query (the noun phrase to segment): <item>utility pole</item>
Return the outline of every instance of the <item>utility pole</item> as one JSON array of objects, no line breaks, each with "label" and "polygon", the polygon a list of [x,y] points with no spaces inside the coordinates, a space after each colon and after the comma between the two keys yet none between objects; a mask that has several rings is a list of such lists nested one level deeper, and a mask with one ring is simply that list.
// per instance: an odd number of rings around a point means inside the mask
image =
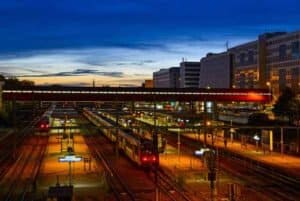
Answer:
[{"label": "utility pole", "polygon": [[116,140],[115,149],[116,157],[118,160],[119,156],[119,108],[117,102],[116,105],[117,103],[116,114],[116,123],[115,121],[116,127]]},{"label": "utility pole", "polygon": [[3,107],[2,93],[2,88],[4,84],[4,82],[2,81],[0,81],[0,113],[2,111]]},{"label": "utility pole", "polygon": [[208,122],[207,114],[206,101],[204,101],[204,146],[208,145],[207,144],[207,120]]},{"label": "utility pole", "polygon": [[210,188],[211,192],[210,198],[211,196],[211,201],[215,201],[214,192],[215,194],[215,187],[214,183],[216,179],[216,157],[215,153],[211,150],[206,153],[206,158],[205,156],[207,166],[209,171],[208,174],[208,179],[210,182]]},{"label": "utility pole", "polygon": [[[154,152],[157,157],[158,155],[158,147],[157,130],[157,124],[156,107],[156,103],[154,98],[153,119],[154,117],[154,127],[153,140]],[[155,201],[159,201],[159,197],[158,180],[158,164],[155,164]]]},{"label": "utility pole", "polygon": [[18,139],[17,134],[16,119],[16,101],[14,96],[14,99],[12,103],[13,115],[13,134],[14,132],[13,136],[14,134],[13,150],[13,159],[16,159],[16,155],[17,141],[17,137]]},{"label": "utility pole", "polygon": [[281,127],[281,132],[280,133],[281,137],[280,137],[281,151],[281,155],[283,158],[284,154],[283,156],[284,152],[284,142],[283,131],[283,127]]}]

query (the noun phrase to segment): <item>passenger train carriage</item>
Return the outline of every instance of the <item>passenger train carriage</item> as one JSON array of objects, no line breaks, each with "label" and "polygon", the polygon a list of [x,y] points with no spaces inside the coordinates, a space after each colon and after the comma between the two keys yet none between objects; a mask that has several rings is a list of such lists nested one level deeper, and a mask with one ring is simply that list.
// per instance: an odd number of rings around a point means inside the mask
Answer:
[{"label": "passenger train carriage", "polygon": [[[148,167],[154,165],[159,165],[159,155],[155,151],[152,140],[138,138],[128,133],[121,129],[118,129],[118,138],[119,136],[118,144],[118,148],[123,151],[126,155],[128,157],[134,162],[140,166],[144,167]],[[117,138],[116,134],[117,130],[113,124],[91,111],[84,107],[83,111],[83,115],[91,122],[98,127],[107,138],[112,142],[116,142]]]}]

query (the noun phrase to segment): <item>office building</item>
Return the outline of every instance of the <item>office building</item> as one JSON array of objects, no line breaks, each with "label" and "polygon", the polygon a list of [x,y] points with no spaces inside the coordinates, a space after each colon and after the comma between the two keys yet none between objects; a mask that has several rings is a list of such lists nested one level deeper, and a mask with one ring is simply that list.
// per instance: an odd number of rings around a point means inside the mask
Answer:
[{"label": "office building", "polygon": [[179,88],[179,79],[180,71],[179,67],[170,67],[172,68],[165,69],[161,69],[158,71],[153,73],[153,77],[154,87],[157,88]]},{"label": "office building", "polygon": [[266,43],[266,69],[267,81],[273,92],[273,93],[278,95],[285,87],[291,87],[295,92],[299,93],[300,87],[299,89],[300,81],[299,77],[300,65],[300,31],[296,32],[288,33],[278,35],[275,37],[267,38]]},{"label": "office building", "polygon": [[204,88],[208,87],[213,88],[231,88],[232,86],[232,79],[233,71],[232,73],[233,63],[233,56],[231,53],[227,52],[223,52],[223,53],[214,54],[212,53],[208,53],[207,56],[201,59],[201,65],[199,81],[199,88]]},{"label": "office building", "polygon": [[254,88],[259,87],[259,73],[258,52],[258,41],[256,40],[245,44],[243,44],[232,48],[227,51],[233,55],[233,86],[231,87],[242,88]]},{"label": "office building", "polygon": [[200,74],[201,62],[196,62],[182,61],[180,64],[180,87],[183,88],[198,88],[199,84],[199,78]]}]

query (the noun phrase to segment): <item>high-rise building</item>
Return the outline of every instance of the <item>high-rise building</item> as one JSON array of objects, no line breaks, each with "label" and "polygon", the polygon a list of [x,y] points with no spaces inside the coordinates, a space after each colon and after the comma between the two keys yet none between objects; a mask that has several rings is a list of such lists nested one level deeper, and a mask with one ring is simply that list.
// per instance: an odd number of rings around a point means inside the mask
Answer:
[{"label": "high-rise building", "polygon": [[183,88],[198,88],[199,84],[199,78],[200,74],[201,62],[196,62],[182,61],[180,64],[180,87]]},{"label": "high-rise building", "polygon": [[223,52],[223,53],[214,54],[212,53],[208,53],[207,56],[201,59],[201,67],[199,81],[199,88],[204,88],[208,87],[215,88],[231,88],[232,86],[232,76],[233,60],[233,56],[231,53],[227,52]]},{"label": "high-rise building", "polygon": [[154,87],[157,88],[179,88],[179,74],[180,76],[179,69],[180,71],[179,67],[170,67],[172,68],[165,69],[161,69],[158,71],[153,73],[153,77]]}]

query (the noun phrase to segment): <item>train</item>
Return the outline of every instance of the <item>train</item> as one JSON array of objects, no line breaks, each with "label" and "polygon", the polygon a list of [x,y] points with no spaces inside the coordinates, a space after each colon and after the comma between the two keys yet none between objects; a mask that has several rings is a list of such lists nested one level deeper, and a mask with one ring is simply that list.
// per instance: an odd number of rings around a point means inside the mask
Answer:
[{"label": "train", "polygon": [[83,115],[92,123],[99,128],[102,133],[112,142],[116,143],[118,137],[118,147],[128,158],[139,166],[144,167],[152,167],[159,164],[159,154],[155,151],[152,140],[145,139],[134,136],[120,128],[118,131],[118,136],[116,134],[117,130],[112,123],[99,116],[99,115],[88,109],[84,107],[83,111]]},{"label": "train", "polygon": [[[150,132],[147,130],[141,127],[134,126],[133,128],[130,128],[130,126],[128,126],[128,122],[135,124],[133,125],[138,125],[133,122],[139,121],[135,119],[130,119],[122,117],[123,118],[119,118],[119,126],[121,126],[126,132],[130,132],[131,134],[136,136],[137,138],[141,138],[151,140],[152,142],[152,137],[153,135],[151,131]],[[164,153],[166,146],[167,142],[165,138],[161,132],[157,132],[157,139],[158,153]],[[99,115],[103,118],[108,120],[114,122],[116,121],[116,117],[105,112],[101,111],[102,112],[98,112],[98,116]]]},{"label": "train", "polygon": [[50,129],[50,121],[48,116],[43,116],[38,122],[36,126],[39,132],[48,132]]},{"label": "train", "polygon": [[55,105],[53,104],[52,104],[45,113],[44,113],[36,124],[36,129],[40,132],[49,132],[50,128],[50,119],[54,109],[55,109]]}]

